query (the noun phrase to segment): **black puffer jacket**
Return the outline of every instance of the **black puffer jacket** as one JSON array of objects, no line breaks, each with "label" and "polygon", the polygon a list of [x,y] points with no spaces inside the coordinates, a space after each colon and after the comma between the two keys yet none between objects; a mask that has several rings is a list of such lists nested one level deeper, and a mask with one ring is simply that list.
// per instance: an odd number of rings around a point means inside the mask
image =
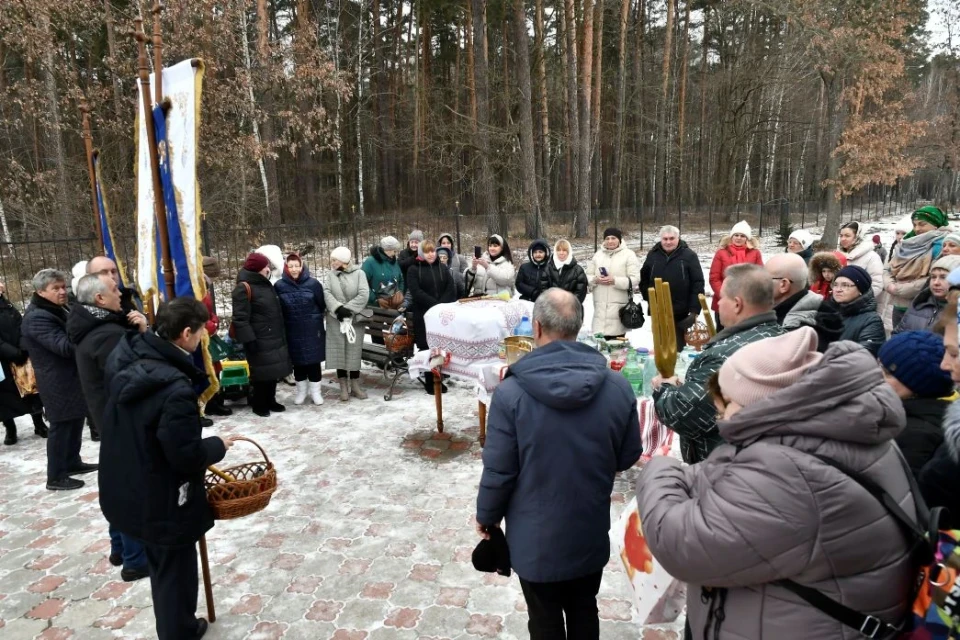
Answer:
[{"label": "black puffer jacket", "polygon": [[136,329],[132,329],[123,313],[100,309],[92,313],[85,305],[77,303],[73,307],[67,322],[67,332],[70,340],[76,347],[75,357],[83,391],[95,426],[102,431],[103,415],[107,401],[107,394],[104,382],[106,364],[115,347],[130,329],[136,334]]},{"label": "black puffer jacket", "polygon": [[549,286],[560,288],[574,294],[582,304],[588,291],[588,284],[587,277],[583,269],[572,255],[569,255],[569,262],[558,267],[555,256],[548,261],[548,270]]},{"label": "black puffer jacket", "polygon": [[203,482],[206,467],[222,460],[226,451],[219,437],[203,438],[195,385],[205,381],[205,375],[194,366],[190,357],[176,346],[149,332],[142,334],[128,334],[119,343],[108,361],[105,378],[108,398],[101,434],[99,484],[101,509],[109,523],[123,533],[149,544],[168,547],[193,544],[214,525]]},{"label": "black puffer jacket", "polygon": [[[233,312],[233,322],[235,329],[236,339],[243,344],[250,370],[250,376],[253,381],[274,381],[284,377],[292,371],[292,365],[288,352],[283,312],[277,293],[270,281],[261,274],[241,269],[237,278],[238,284],[232,292]],[[244,282],[250,286],[252,296],[248,298]]]},{"label": "black puffer jacket", "polygon": [[907,418],[907,426],[896,438],[897,443],[915,476],[919,476],[921,468],[933,458],[936,451],[943,442],[943,419],[951,403],[946,400],[931,398],[912,398],[903,402]]},{"label": "black puffer jacket", "polygon": [[886,340],[886,336],[882,320],[877,312],[877,302],[871,289],[867,292],[851,302],[838,304],[840,312],[843,317],[843,330],[839,338],[841,340],[850,340],[856,342],[866,348],[875,357]]},{"label": "black puffer jacket", "polygon": [[5,379],[0,383],[0,420],[12,419],[25,414],[29,411],[29,406],[21,397],[14,381],[11,364],[23,364],[27,359],[27,353],[20,348],[21,329],[22,317],[17,309],[9,302],[5,296],[0,295],[0,363],[2,367]]},{"label": "black puffer jacket", "polygon": [[659,242],[650,250],[641,269],[640,290],[645,301],[649,302],[649,288],[653,286],[656,278],[660,278],[669,283],[675,321],[679,321],[691,314],[698,315],[700,311],[699,295],[705,291],[703,271],[697,255],[682,239],[675,250],[668,255]]},{"label": "black puffer jacket", "polygon": [[928,507],[946,507],[949,513],[947,518],[940,523],[940,529],[952,529],[960,527],[960,491],[956,491],[960,483],[960,400],[949,404],[943,422],[943,442],[937,449],[932,459],[923,466],[917,478],[921,493]]},{"label": "black puffer jacket", "polygon": [[407,279],[407,274],[409,269],[416,261],[418,257],[418,251],[410,248],[408,243],[406,248],[400,251],[397,256],[397,260],[403,277],[404,291],[409,290],[409,285]]},{"label": "black puffer jacket", "polygon": [[[549,287],[548,267],[551,257],[550,249],[545,240],[539,239],[531,243],[528,249],[528,262],[521,265],[516,276],[515,285],[517,291],[521,294],[520,299],[535,302],[538,296]],[[534,261],[533,252],[538,249],[543,251],[547,256],[539,263]]]},{"label": "black puffer jacket", "polygon": [[453,302],[457,301],[457,293],[456,284],[449,269],[441,264],[438,259],[432,264],[419,259],[409,270],[407,283],[413,299],[414,333],[417,346],[421,349],[428,349],[424,319],[425,313],[436,304]]},{"label": "black puffer jacket", "polygon": [[39,393],[49,422],[59,422],[83,419],[88,413],[75,361],[75,347],[69,340],[66,330],[68,310],[34,294],[23,319],[21,345],[29,354],[35,371]]}]

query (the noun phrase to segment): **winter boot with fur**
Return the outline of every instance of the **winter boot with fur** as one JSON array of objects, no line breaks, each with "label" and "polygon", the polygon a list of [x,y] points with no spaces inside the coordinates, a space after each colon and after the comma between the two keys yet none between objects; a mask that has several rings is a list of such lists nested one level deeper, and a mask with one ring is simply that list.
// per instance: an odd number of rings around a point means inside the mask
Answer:
[{"label": "winter boot with fur", "polygon": [[301,381],[296,381],[296,392],[294,402],[295,405],[302,405],[305,401],[307,396],[308,390],[308,380],[303,380]]},{"label": "winter boot with fur", "polygon": [[321,381],[315,382],[309,382],[309,392],[312,402],[316,405],[323,405],[323,400],[321,388]]},{"label": "winter boot with fur", "polygon": [[359,378],[351,378],[350,381],[351,395],[358,399],[367,399],[367,395],[360,386]]},{"label": "winter boot with fur", "polygon": [[346,378],[337,378],[340,386],[340,392],[339,399],[342,401],[348,401],[350,398],[350,391],[349,380]]}]

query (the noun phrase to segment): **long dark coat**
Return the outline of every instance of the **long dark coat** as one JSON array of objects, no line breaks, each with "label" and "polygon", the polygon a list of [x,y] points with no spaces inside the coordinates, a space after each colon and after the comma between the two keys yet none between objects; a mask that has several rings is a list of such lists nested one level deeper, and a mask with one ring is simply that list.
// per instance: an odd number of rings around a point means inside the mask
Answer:
[{"label": "long dark coat", "polygon": [[413,300],[414,327],[416,344],[419,349],[428,349],[424,317],[426,312],[436,304],[453,302],[457,301],[457,293],[456,284],[449,269],[445,267],[437,260],[432,264],[419,260],[409,269],[407,281]]},{"label": "long dark coat", "polygon": [[[288,349],[283,312],[278,295],[270,281],[261,274],[241,269],[237,277],[238,283],[232,293],[234,327],[237,340],[243,344],[250,370],[250,376],[252,381],[276,381],[288,375],[292,369]],[[244,281],[250,286],[251,295],[248,299]]]},{"label": "long dark coat", "polygon": [[102,426],[99,476],[100,506],[109,523],[123,533],[150,544],[169,547],[193,544],[214,525],[203,483],[206,467],[222,460],[226,452],[222,441],[216,436],[203,438],[195,386],[205,381],[205,374],[195,367],[191,358],[176,346],[149,332],[142,334],[128,334],[119,343],[108,361],[105,380],[109,398]]},{"label": "long dark coat", "polygon": [[136,329],[131,327],[124,313],[103,310],[102,317],[98,317],[81,304],[75,304],[72,309],[66,325],[69,338],[76,348],[75,357],[82,387],[94,426],[100,429],[107,400],[107,394],[104,382],[106,364],[115,347],[129,330],[135,333]]},{"label": "long dark coat", "polygon": [[0,383],[0,420],[12,419],[30,412],[29,404],[21,397],[14,381],[11,364],[23,364],[27,358],[27,353],[20,348],[21,330],[22,317],[17,309],[9,302],[5,296],[0,296],[0,363],[2,367],[5,379]]},{"label": "long dark coat", "polygon": [[75,347],[69,340],[66,329],[68,310],[34,294],[23,319],[21,345],[29,354],[35,373],[39,392],[49,422],[59,422],[84,419],[88,412],[75,360]]},{"label": "long dark coat", "polygon": [[[649,302],[649,288],[653,287],[657,277],[669,283],[671,295],[674,318],[678,322],[691,314],[698,315],[700,311],[699,295],[705,292],[704,274],[697,255],[682,239],[675,250],[668,255],[659,242],[649,252],[641,269],[640,291],[645,301]],[[715,296],[719,298],[719,293],[715,291]]]},{"label": "long dark coat", "polygon": [[294,365],[304,365],[319,364],[325,360],[325,347],[326,335],[323,318],[326,307],[323,288],[320,282],[311,276],[308,267],[304,264],[300,276],[295,280],[286,269],[281,279],[274,285],[279,298],[284,317],[289,354]]}]

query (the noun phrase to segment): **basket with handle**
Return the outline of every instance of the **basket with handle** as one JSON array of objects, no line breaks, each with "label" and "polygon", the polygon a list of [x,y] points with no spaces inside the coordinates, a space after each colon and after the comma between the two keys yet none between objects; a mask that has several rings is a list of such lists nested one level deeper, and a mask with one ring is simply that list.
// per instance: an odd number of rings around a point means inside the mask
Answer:
[{"label": "basket with handle", "polygon": [[396,354],[404,354],[411,351],[415,342],[415,337],[405,318],[402,323],[407,330],[407,333],[401,333],[385,332],[383,335],[385,348],[390,352]]},{"label": "basket with handle", "polygon": [[233,519],[249,515],[263,509],[268,505],[277,485],[276,470],[263,448],[253,440],[242,436],[236,436],[233,440],[249,442],[258,448],[264,461],[251,462],[222,469],[210,466],[204,480],[208,498],[215,520]]}]

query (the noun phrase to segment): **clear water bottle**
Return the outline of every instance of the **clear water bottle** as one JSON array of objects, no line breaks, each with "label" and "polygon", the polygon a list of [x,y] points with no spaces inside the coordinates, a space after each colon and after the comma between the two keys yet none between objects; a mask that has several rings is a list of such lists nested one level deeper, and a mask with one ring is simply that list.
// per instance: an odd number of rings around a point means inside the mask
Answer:
[{"label": "clear water bottle", "polygon": [[645,347],[640,347],[636,349],[638,361],[642,368],[650,356],[650,351]]},{"label": "clear water bottle", "polygon": [[654,354],[652,351],[644,364],[643,371],[643,395],[647,397],[653,397],[652,381],[658,374]]},{"label": "clear water bottle", "polygon": [[642,396],[644,383],[644,373],[635,351],[628,348],[626,362],[621,371],[622,374],[630,384],[636,397]]},{"label": "clear water bottle", "polygon": [[514,329],[513,335],[520,336],[533,337],[533,329],[532,324],[528,316],[523,316],[519,324]]}]

